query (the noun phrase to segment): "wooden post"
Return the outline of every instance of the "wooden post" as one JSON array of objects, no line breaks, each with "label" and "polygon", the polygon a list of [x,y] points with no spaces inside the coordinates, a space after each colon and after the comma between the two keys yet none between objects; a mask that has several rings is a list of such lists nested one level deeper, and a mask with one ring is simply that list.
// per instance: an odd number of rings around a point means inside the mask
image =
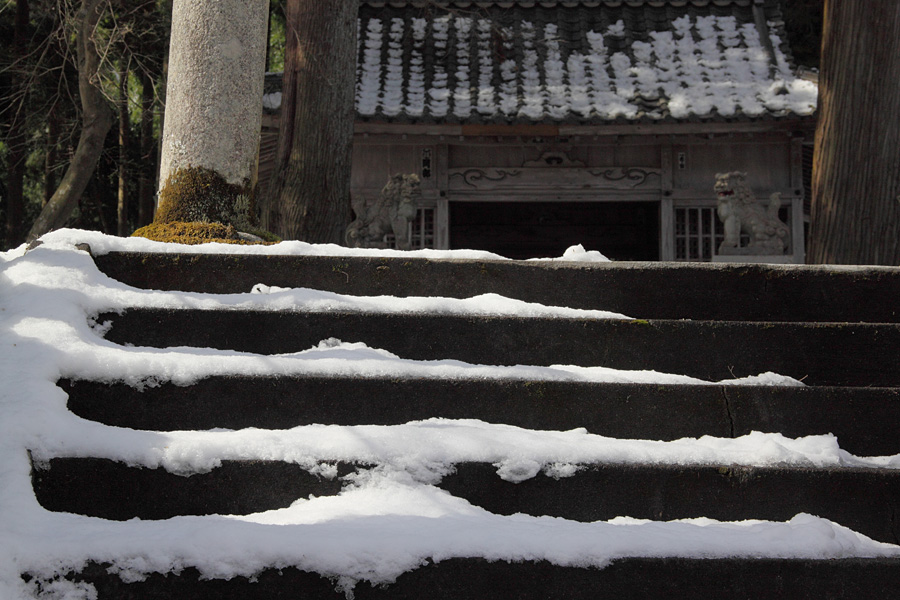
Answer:
[{"label": "wooden post", "polygon": [[671,142],[661,144],[660,148],[661,168],[660,224],[660,241],[659,256],[661,261],[673,261],[675,257],[674,226],[673,182],[672,157],[673,150]]}]

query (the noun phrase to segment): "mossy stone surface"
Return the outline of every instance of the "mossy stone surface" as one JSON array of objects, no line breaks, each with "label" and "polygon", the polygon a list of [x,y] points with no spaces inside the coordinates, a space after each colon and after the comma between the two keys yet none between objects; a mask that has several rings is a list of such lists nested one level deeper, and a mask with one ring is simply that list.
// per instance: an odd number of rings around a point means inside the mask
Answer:
[{"label": "mossy stone surface", "polygon": [[192,166],[185,168],[179,168],[171,173],[160,190],[159,206],[154,223],[220,223],[234,226],[242,230],[256,226],[255,208],[252,190],[249,181],[242,184],[229,184],[221,175],[210,169]]},{"label": "mossy stone surface", "polygon": [[[223,177],[212,170],[200,167],[179,168],[170,174],[160,192],[159,207],[153,223],[134,232],[133,236],[143,237],[157,241],[190,244],[213,242],[240,244],[275,243],[282,240],[273,234],[258,228],[253,191],[248,181],[240,185],[227,183]],[[249,233],[263,239],[260,241],[243,239],[239,232]]]},{"label": "mossy stone surface", "polygon": [[139,229],[132,234],[133,237],[142,237],[156,241],[194,245],[198,244],[214,242],[245,245],[252,244],[269,244],[275,242],[261,242],[242,239],[234,226],[220,223],[187,222],[175,222],[173,223],[154,223]]}]

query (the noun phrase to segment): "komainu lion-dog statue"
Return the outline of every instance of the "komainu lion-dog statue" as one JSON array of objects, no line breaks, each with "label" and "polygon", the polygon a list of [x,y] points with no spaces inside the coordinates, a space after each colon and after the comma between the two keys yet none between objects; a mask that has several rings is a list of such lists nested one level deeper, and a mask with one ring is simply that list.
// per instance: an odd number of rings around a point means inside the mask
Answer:
[{"label": "komainu lion-dog statue", "polygon": [[[747,173],[735,171],[730,173],[717,174],[714,188],[718,200],[717,213],[724,226],[725,237],[718,250],[718,254],[723,255],[751,254],[756,255],[782,255],[789,245],[790,233],[787,225],[778,218],[778,212],[781,205],[780,193],[771,194],[767,208],[758,202],[746,182]],[[741,233],[747,234],[750,239],[748,246],[740,247]]]},{"label": "komainu lion-dog statue", "polygon": [[391,177],[374,204],[367,206],[364,198],[353,198],[352,206],[357,218],[346,228],[345,241],[349,247],[382,247],[385,235],[393,233],[397,249],[410,250],[409,228],[408,223],[417,217],[417,201],[421,194],[419,177],[414,174],[396,174]]}]

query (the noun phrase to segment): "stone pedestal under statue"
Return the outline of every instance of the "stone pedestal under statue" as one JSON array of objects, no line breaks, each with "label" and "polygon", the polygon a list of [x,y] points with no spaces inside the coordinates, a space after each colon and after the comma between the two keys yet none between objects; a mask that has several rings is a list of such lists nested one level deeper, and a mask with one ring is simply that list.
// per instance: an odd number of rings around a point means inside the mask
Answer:
[{"label": "stone pedestal under statue", "polygon": [[762,255],[756,254],[752,255],[746,254],[734,254],[730,255],[714,254],[711,259],[711,262],[718,263],[748,263],[771,264],[797,264],[793,255]]}]

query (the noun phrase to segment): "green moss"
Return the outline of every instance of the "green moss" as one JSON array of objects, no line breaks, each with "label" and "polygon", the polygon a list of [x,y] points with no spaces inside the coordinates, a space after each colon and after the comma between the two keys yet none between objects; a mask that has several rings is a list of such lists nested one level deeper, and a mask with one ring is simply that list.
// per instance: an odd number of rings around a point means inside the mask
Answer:
[{"label": "green moss", "polygon": [[268,244],[272,242],[256,242],[241,239],[234,226],[220,223],[208,223],[196,222],[190,223],[177,222],[173,223],[155,223],[139,229],[132,234],[133,237],[142,237],[156,241],[194,245],[197,244],[214,242],[234,244]]},{"label": "green moss", "polygon": [[340,262],[332,266],[332,273],[338,273],[342,275],[346,278],[346,282],[349,283],[350,276],[347,272],[349,265],[345,262]]},{"label": "green moss", "polygon": [[541,383],[537,382],[527,381],[524,385],[527,390],[535,397],[538,399],[543,399],[546,395],[546,391],[545,386]]},{"label": "green moss", "polygon": [[277,243],[282,241],[282,238],[281,238],[275,234],[265,230],[252,227],[248,229],[241,229],[241,231],[255,235],[261,238],[268,243]]},{"label": "green moss", "polygon": [[228,184],[221,175],[209,169],[193,166],[177,169],[170,174],[160,191],[159,206],[154,223],[172,223],[176,222],[193,223],[220,223],[234,226],[241,230],[256,225],[255,209],[252,191],[249,181],[239,184]]},{"label": "green moss", "polygon": [[241,239],[237,232],[245,232],[259,237],[266,243],[275,243],[281,241],[279,237],[257,227],[255,203],[251,187],[248,180],[241,184],[229,184],[217,172],[201,167],[178,168],[170,174],[160,192],[159,208],[152,224],[137,231],[132,235],[159,241],[190,244],[213,242],[240,244],[261,243]]}]

